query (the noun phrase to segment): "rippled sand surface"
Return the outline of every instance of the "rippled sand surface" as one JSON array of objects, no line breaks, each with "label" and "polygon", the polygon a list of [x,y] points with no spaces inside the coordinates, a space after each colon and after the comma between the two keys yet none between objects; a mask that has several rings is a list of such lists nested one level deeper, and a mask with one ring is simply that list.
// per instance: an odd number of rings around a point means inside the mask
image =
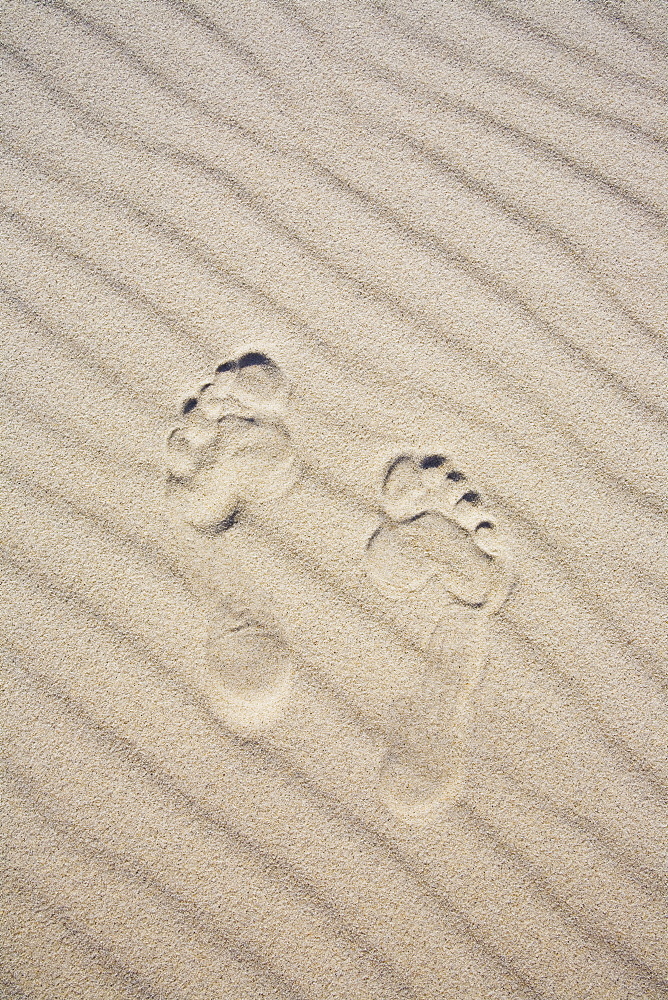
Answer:
[{"label": "rippled sand surface", "polygon": [[648,0],[471,0],[396,2],[6,0],[0,12],[1,659],[3,682],[2,998],[148,1000],[642,1000],[668,997],[667,425],[668,8]]}]

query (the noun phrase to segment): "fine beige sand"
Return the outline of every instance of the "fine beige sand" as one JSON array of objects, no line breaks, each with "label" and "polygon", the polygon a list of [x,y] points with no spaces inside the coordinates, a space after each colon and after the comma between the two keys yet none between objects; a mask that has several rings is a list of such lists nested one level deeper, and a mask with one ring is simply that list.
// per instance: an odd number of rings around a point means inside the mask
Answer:
[{"label": "fine beige sand", "polygon": [[1,647],[3,690],[1,998],[34,1000],[657,1000],[668,996],[668,562],[666,558],[668,425],[668,7],[663,0],[392,0],[385,2],[290,0],[4,0],[0,10]]}]

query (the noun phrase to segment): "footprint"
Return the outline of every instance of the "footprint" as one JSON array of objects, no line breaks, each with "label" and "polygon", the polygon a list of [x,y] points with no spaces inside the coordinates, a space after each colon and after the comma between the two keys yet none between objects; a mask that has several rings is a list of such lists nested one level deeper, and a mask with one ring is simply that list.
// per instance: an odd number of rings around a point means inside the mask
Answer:
[{"label": "footprint", "polygon": [[496,519],[486,511],[481,495],[450,459],[440,454],[401,454],[388,465],[381,481],[383,520],[368,540],[364,560],[366,572],[381,592],[419,621],[419,640],[428,663],[418,695],[395,707],[393,722],[397,739],[382,763],[379,778],[384,803],[405,821],[422,822],[462,794],[465,774],[464,743],[469,721],[471,696],[479,682],[488,653],[489,619],[503,604],[512,586],[507,553]]},{"label": "footprint", "polygon": [[169,434],[166,445],[167,491],[173,521],[198,556],[193,585],[207,620],[207,660],[198,670],[196,683],[218,715],[234,729],[256,731],[270,726],[280,717],[291,692],[294,658],[277,625],[256,615],[247,607],[253,584],[245,575],[243,553],[235,546],[234,527],[255,504],[274,501],[288,493],[300,477],[300,465],[283,420],[289,393],[286,381],[278,365],[263,352],[249,351],[218,366],[211,380],[182,404],[180,422]]}]

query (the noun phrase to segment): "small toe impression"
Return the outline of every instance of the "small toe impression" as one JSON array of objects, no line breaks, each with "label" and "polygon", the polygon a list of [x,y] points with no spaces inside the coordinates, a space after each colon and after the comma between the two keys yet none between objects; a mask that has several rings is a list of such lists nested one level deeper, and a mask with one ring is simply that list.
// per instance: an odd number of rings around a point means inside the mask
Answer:
[{"label": "small toe impression", "polygon": [[[483,498],[479,492],[471,487],[466,475],[454,466],[451,460],[444,455],[434,454],[426,456],[420,461],[421,477],[427,491],[429,508],[452,519],[470,534],[475,536],[477,542],[486,536],[485,531],[495,531],[495,526],[486,517]],[[484,529],[478,537],[478,529]]]},{"label": "small toe impression", "polygon": [[387,514],[392,520],[401,521],[417,515],[425,510],[425,506],[427,494],[422,478],[420,464],[412,455],[405,454],[399,456],[391,462],[385,473],[382,484],[383,503]]},{"label": "small toe impression", "polygon": [[456,500],[453,510],[454,515],[458,523],[466,530],[470,533],[474,534],[484,515],[482,510],[483,502],[481,495],[476,490],[467,490]]},{"label": "small toe impression", "polygon": [[198,401],[197,397],[189,397],[183,404],[181,409],[181,413],[184,417],[191,413],[198,405]]},{"label": "small toe impression", "polygon": [[495,524],[489,520],[479,522],[475,529],[474,535],[476,543],[481,549],[489,555],[495,557],[501,555],[503,550],[502,540]]},{"label": "small toe impression", "polygon": [[454,505],[461,496],[469,489],[466,475],[454,466],[452,459],[442,454],[432,454],[424,457],[420,462],[423,482],[433,497],[439,497],[441,501],[448,496],[450,507]]},{"label": "small toe impression", "polygon": [[452,481],[450,477],[456,475],[464,479],[463,475],[453,470],[452,461],[443,454],[430,454],[421,458],[419,464],[422,483],[432,498],[440,492],[447,491],[451,488]]}]

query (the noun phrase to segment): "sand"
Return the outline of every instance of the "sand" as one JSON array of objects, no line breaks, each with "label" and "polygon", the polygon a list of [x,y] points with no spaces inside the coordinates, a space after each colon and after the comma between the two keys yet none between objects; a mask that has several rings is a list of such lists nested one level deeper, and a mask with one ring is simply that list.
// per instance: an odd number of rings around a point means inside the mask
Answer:
[{"label": "sand", "polygon": [[0,222],[2,672],[3,998],[294,1000],[642,1000],[668,996],[667,421],[668,14],[664,3],[473,0],[389,4],[103,0],[8,0],[1,9]]}]

